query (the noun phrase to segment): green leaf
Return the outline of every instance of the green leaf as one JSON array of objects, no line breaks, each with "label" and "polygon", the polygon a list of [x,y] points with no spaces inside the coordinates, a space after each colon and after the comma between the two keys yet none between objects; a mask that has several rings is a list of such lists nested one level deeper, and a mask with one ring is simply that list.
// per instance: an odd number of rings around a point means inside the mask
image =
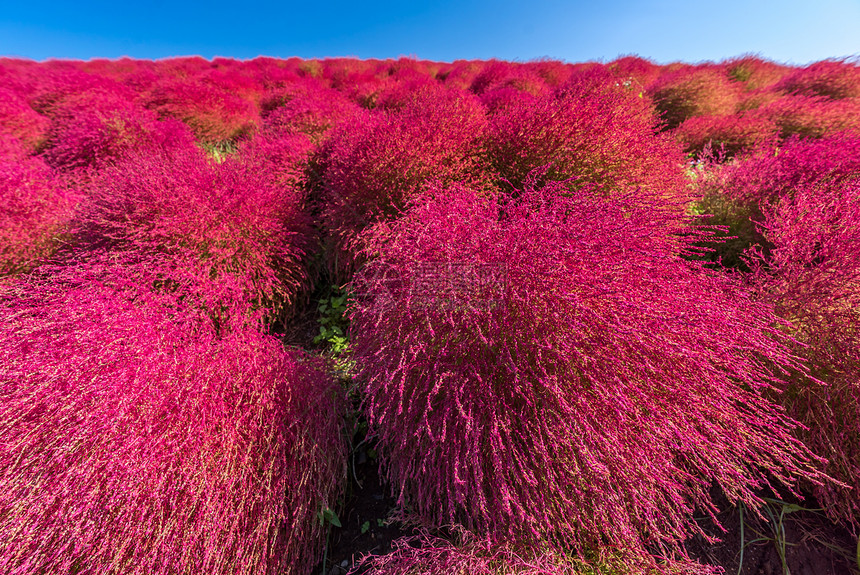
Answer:
[{"label": "green leaf", "polygon": [[341,523],[336,513],[330,508],[326,508],[321,512],[317,514],[320,519],[321,525],[327,522],[336,527],[342,527]]},{"label": "green leaf", "polygon": [[361,533],[364,534],[370,529],[370,523],[369,521],[365,521],[361,526]]}]

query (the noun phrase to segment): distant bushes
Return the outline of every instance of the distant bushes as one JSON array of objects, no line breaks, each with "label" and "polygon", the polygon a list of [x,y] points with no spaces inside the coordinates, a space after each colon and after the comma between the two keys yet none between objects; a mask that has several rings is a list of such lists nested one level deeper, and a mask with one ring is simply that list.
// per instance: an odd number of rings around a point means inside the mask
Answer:
[{"label": "distant bushes", "polygon": [[87,93],[68,98],[55,107],[43,155],[47,162],[54,167],[64,169],[100,168],[111,164],[132,153],[140,154],[166,152],[183,147],[188,148],[193,146],[193,137],[188,129],[176,120],[168,119],[160,122],[155,114],[128,100],[108,97]]},{"label": "distant bushes", "polygon": [[160,82],[151,88],[143,97],[143,102],[146,107],[157,112],[162,117],[173,117],[186,123],[201,142],[212,145],[235,140],[253,133],[258,127],[260,122],[259,113],[254,103],[216,86],[193,80],[169,80]]},{"label": "distant bushes", "polygon": [[614,77],[602,71],[580,73],[559,89],[536,100],[519,99],[512,102],[492,117],[488,141],[488,156],[503,185],[521,189],[530,171],[548,165],[545,177],[549,180],[575,179],[578,185],[597,184],[601,191],[611,194],[616,190],[640,189],[639,193],[659,203],[667,204],[686,200],[681,169],[682,159],[676,146],[668,139],[655,134],[655,116],[644,101],[616,82]]},{"label": "distant bushes", "polygon": [[665,73],[649,87],[649,92],[662,119],[668,129],[674,129],[687,119],[698,116],[716,116],[734,114],[739,98],[738,88],[721,69],[713,67],[683,67],[678,70]]}]

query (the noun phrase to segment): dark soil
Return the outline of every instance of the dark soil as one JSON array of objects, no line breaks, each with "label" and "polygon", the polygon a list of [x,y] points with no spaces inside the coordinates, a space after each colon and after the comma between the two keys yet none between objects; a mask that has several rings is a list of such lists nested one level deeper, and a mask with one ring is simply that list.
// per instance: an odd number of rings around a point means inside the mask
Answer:
[{"label": "dark soil", "polygon": [[[782,505],[775,503],[768,504],[775,522],[765,512],[763,519],[748,510],[743,513],[743,562],[741,566],[741,511],[728,503],[721,493],[714,493],[714,499],[720,508],[718,519],[727,532],[723,533],[708,519],[699,521],[706,532],[716,534],[722,541],[710,545],[701,537],[692,539],[687,546],[689,554],[701,563],[722,567],[727,575],[859,575],[855,555],[857,541],[849,532],[833,524],[820,511],[796,511],[784,513],[782,521],[783,529],[779,530],[779,517]],[[811,496],[802,501],[788,501],[787,504],[795,503],[806,509],[818,509],[816,501]],[[780,556],[778,541],[781,537],[785,542],[785,563]]]},{"label": "dark soil", "polygon": [[[328,561],[324,571],[321,563],[313,570],[311,574],[343,575],[352,570],[363,556],[369,554],[379,555],[389,551],[393,540],[411,533],[400,528],[398,524],[388,521],[390,514],[395,508],[395,500],[389,496],[389,489],[382,484],[378,471],[377,461],[371,457],[373,451],[365,446],[360,446],[354,454],[354,464],[350,462],[350,479],[346,504],[340,516],[342,528],[331,528],[329,540]],[[352,573],[361,573],[360,569]]]}]

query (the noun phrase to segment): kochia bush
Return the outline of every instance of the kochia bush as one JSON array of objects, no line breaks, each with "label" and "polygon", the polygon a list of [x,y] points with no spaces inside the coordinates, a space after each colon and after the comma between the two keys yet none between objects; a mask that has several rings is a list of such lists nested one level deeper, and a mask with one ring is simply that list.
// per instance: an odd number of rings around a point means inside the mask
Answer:
[{"label": "kochia bush", "polygon": [[734,113],[739,100],[739,87],[730,80],[725,71],[717,67],[694,67],[690,66],[665,73],[649,87],[649,92],[667,128],[674,128],[689,118],[697,116],[705,116],[728,115]]},{"label": "kochia bush", "polygon": [[790,434],[794,424],[762,396],[794,362],[768,308],[750,297],[732,278],[711,273],[675,256],[680,240],[665,234],[673,221],[633,192],[623,198],[605,199],[596,191],[555,184],[494,201],[463,187],[436,189],[388,229],[380,227],[370,248],[377,257],[360,272],[355,291],[360,294],[352,314],[353,344],[369,420],[377,435],[383,466],[400,504],[431,528],[456,522],[491,539],[523,543],[548,540],[608,559],[619,553],[633,562],[659,568],[649,551],[667,555],[698,529],[691,515],[695,508],[714,514],[709,489],[716,482],[732,501],[759,506],[758,488],[815,476],[812,455]]},{"label": "kochia bush", "polygon": [[38,150],[44,142],[50,121],[39,114],[29,106],[26,100],[11,90],[0,88],[0,133],[15,137],[25,144],[30,153]]},{"label": "kochia bush", "polygon": [[860,439],[857,428],[860,421],[860,320],[857,313],[860,305],[860,182],[855,175],[848,179],[832,178],[798,185],[777,201],[764,207],[763,233],[773,248],[766,254],[759,253],[753,275],[760,294],[774,303],[778,313],[792,324],[790,333],[797,341],[796,351],[807,358],[811,374],[822,381],[824,385],[800,372],[791,379],[781,398],[789,413],[805,425],[798,433],[810,449],[829,460],[825,472],[846,485],[828,483],[815,487],[814,493],[830,518],[856,530],[860,527]]},{"label": "kochia bush", "polygon": [[22,151],[15,153],[14,142],[0,137],[0,149],[9,146],[7,153],[0,156],[0,277],[28,270],[51,254],[58,247],[58,238],[68,234],[68,228],[78,197],[64,186],[41,159],[24,157]]},{"label": "kochia bush", "polygon": [[343,266],[348,268],[355,262],[362,245],[360,235],[369,226],[397,215],[413,197],[434,181],[450,182],[462,181],[478,187],[489,187],[491,179],[482,156],[482,140],[487,124],[485,110],[475,96],[460,90],[443,88],[429,89],[411,95],[410,101],[396,113],[381,111],[354,115],[339,127],[322,151],[323,220],[332,237]]},{"label": "kochia bush", "polygon": [[552,180],[576,178],[580,185],[597,184],[607,193],[639,187],[641,194],[657,202],[684,201],[686,185],[681,168],[684,160],[676,144],[668,138],[655,134],[656,119],[650,107],[632,91],[619,85],[617,79],[605,70],[596,69],[575,74],[568,84],[548,95],[537,99],[518,99],[510,102],[491,118],[488,149],[490,160],[507,187],[522,188],[528,174],[536,169],[549,164],[546,178]]},{"label": "kochia bush", "polygon": [[91,267],[65,269],[7,291],[0,302],[0,492],[0,571],[12,575],[41,573],[223,575],[306,574],[319,558],[323,532],[316,514],[337,501],[344,476],[345,448],[341,431],[343,406],[338,387],[319,363],[299,352],[286,349],[275,339],[247,329],[216,339],[210,331],[190,332],[175,313],[170,314],[144,292],[122,293],[123,268],[96,269]]},{"label": "kochia bush", "polygon": [[88,196],[75,220],[74,235],[77,248],[89,250],[109,250],[147,257],[168,254],[178,266],[196,270],[204,281],[228,276],[244,284],[244,291],[250,301],[277,314],[287,313],[308,281],[304,261],[312,241],[312,221],[302,207],[302,190],[278,185],[277,178],[270,177],[265,164],[254,164],[250,159],[228,160],[220,164],[206,158],[202,151],[193,148],[160,153],[131,154],[124,161],[101,171],[91,184]]},{"label": "kochia bush", "polygon": [[254,102],[242,98],[225,90],[195,79],[196,80],[163,80],[153,87],[144,95],[143,100],[146,107],[155,111],[162,117],[172,117],[180,120],[187,124],[202,143],[213,145],[235,140],[253,133],[260,124],[259,112]]},{"label": "kochia bush", "polygon": [[54,167],[63,169],[102,168],[119,160],[129,153],[163,152],[182,147],[189,148],[194,145],[193,136],[187,127],[177,120],[170,118],[160,121],[155,113],[127,100],[95,93],[85,93],[67,99],[55,107],[43,155],[47,162]]}]

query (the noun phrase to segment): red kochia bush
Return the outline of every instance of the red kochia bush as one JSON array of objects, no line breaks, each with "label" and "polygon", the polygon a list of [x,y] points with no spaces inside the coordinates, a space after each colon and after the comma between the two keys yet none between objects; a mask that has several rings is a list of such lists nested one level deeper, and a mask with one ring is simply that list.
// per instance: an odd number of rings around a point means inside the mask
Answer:
[{"label": "red kochia bush", "polygon": [[723,62],[722,65],[731,79],[742,84],[746,91],[759,90],[770,87],[791,72],[792,68],[753,56],[744,56]]},{"label": "red kochia bush", "polygon": [[798,186],[827,180],[852,178],[860,172],[860,137],[843,134],[818,140],[790,139],[777,148],[765,148],[741,162],[721,168],[718,179],[712,183],[712,188],[735,202],[752,205],[775,202]]},{"label": "red kochia bush", "polygon": [[692,517],[694,507],[714,513],[708,489],[716,482],[733,501],[758,506],[757,488],[812,477],[812,456],[791,434],[793,423],[761,394],[781,377],[781,367],[795,364],[768,308],[752,299],[732,278],[717,275],[675,256],[677,240],[663,233],[673,223],[634,193],[619,199],[602,199],[596,191],[556,184],[537,190],[527,189],[501,207],[481,194],[456,186],[422,199],[386,233],[381,227],[370,248],[378,257],[367,264],[355,284],[359,297],[352,312],[353,344],[369,420],[378,438],[382,465],[401,504],[431,528],[455,522],[494,539],[523,543],[544,538],[608,559],[615,553],[659,568],[647,550],[662,554],[677,551],[685,537],[699,530]]},{"label": "red kochia bush", "polygon": [[751,151],[776,140],[778,130],[776,124],[768,118],[756,113],[748,113],[725,116],[697,116],[686,119],[672,134],[688,154],[699,157],[708,146],[715,153],[723,154],[727,160],[741,152]]},{"label": "red kochia bush", "polygon": [[254,132],[260,123],[259,114],[255,104],[223,89],[210,85],[199,80],[168,80],[160,82],[142,98],[146,107],[156,111],[160,116],[176,118],[186,123],[200,141],[212,145],[236,139]]},{"label": "red kochia bush", "polygon": [[[10,274],[27,270],[40,260],[48,256],[57,248],[57,238],[66,233],[77,199],[75,195],[66,189],[41,159],[24,157],[16,154],[10,149],[8,154],[0,158],[0,277]],[[15,142],[6,141],[11,149]]]},{"label": "red kochia bush", "polygon": [[479,187],[488,187],[490,178],[480,155],[487,122],[485,111],[476,97],[463,91],[444,88],[428,89],[415,94],[397,113],[380,111],[353,116],[334,133],[323,151],[324,221],[347,265],[351,264],[360,245],[359,234],[368,226],[397,214],[407,202],[432,181],[464,181]]},{"label": "red kochia bush", "polygon": [[287,311],[307,282],[304,259],[311,241],[311,221],[301,206],[301,190],[280,185],[268,175],[265,165],[251,165],[231,159],[221,164],[208,160],[199,149],[182,149],[168,153],[148,153],[130,156],[124,161],[101,171],[90,185],[89,195],[76,220],[74,231],[78,247],[94,250],[106,249],[140,255],[169,254],[178,262],[198,270],[203,278],[234,277],[244,282],[246,295],[253,301],[278,313]]},{"label": "red kochia bush", "polygon": [[503,179],[516,188],[521,188],[531,170],[550,164],[546,177],[553,180],[577,178],[580,184],[599,184],[606,190],[641,187],[640,194],[659,201],[684,199],[685,182],[681,168],[684,160],[676,144],[667,137],[655,135],[655,116],[646,103],[630,91],[618,85],[617,79],[605,70],[597,69],[576,74],[568,85],[540,99],[516,99],[495,113],[491,121],[488,152],[493,165]]},{"label": "red kochia bush", "polygon": [[678,70],[664,73],[648,90],[667,127],[673,129],[686,119],[696,116],[706,116],[733,114],[739,101],[739,90],[737,85],[731,82],[725,71],[717,67],[685,67]]},{"label": "red kochia bush", "polygon": [[813,97],[818,96],[833,99],[860,98],[860,69],[856,62],[841,60],[826,60],[811,64],[806,67],[792,70],[775,88],[786,93],[793,93]]},{"label": "red kochia bush", "polygon": [[123,270],[72,268],[38,282],[17,285],[0,300],[0,515],[0,572],[11,575],[42,573],[216,575],[307,574],[321,553],[323,532],[316,514],[338,500],[344,474],[345,449],[340,428],[343,406],[338,387],[316,361],[252,330],[237,331],[217,340],[206,330],[192,333],[141,292],[131,299],[113,287]]},{"label": "red kochia bush", "polygon": [[326,86],[318,79],[306,79],[291,84],[269,93],[263,99],[261,105],[265,125],[269,130],[279,132],[297,132],[306,134],[315,141],[319,141],[335,126],[360,110],[358,106],[340,93]]},{"label": "red kochia bush", "polygon": [[6,134],[18,138],[32,152],[40,148],[46,137],[49,124],[49,120],[32,109],[24,98],[12,91],[4,88],[0,88],[0,134]]},{"label": "red kochia bush", "polygon": [[860,135],[860,99],[829,100],[824,98],[798,95],[792,95],[779,98],[761,105],[755,112],[768,117],[778,126],[781,137],[786,138],[793,136],[816,138],[835,135],[841,132],[852,132]]},{"label": "red kochia bush", "polygon": [[54,167],[63,169],[102,168],[133,152],[145,153],[149,150],[169,150],[182,147],[188,148],[194,145],[194,139],[189,129],[177,120],[170,118],[160,121],[155,113],[127,100],[91,92],[68,98],[54,109],[48,140],[43,155],[47,162]]},{"label": "red kochia bush", "polygon": [[813,490],[830,518],[856,530],[860,527],[860,355],[860,248],[860,173],[846,179],[833,178],[799,184],[773,204],[764,207],[763,231],[772,248],[765,258],[761,253],[753,276],[761,293],[775,304],[778,314],[792,322],[791,334],[799,343],[797,353],[807,357],[812,374],[826,384],[822,386],[801,373],[792,379],[781,398],[789,413],[807,427],[799,433],[809,448],[829,461],[825,472],[849,487],[828,483]]}]

